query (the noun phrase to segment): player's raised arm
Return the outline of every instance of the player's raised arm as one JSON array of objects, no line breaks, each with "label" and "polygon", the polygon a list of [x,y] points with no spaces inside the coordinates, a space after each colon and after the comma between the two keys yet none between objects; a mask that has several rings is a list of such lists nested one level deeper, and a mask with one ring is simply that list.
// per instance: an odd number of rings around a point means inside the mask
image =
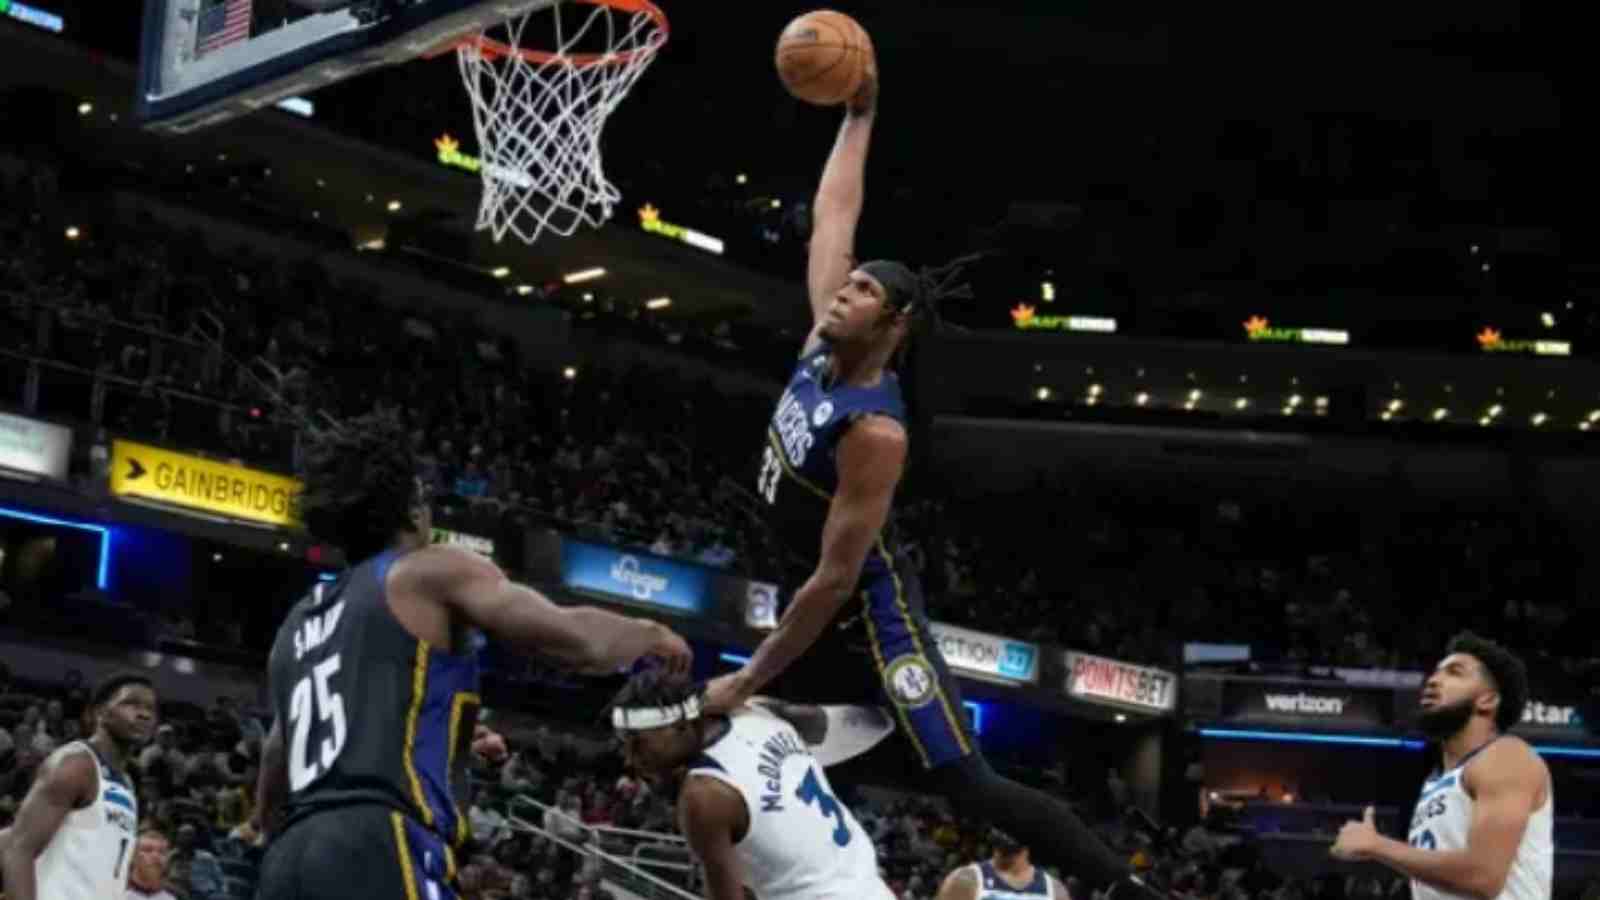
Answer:
[{"label": "player's raised arm", "polygon": [[672,672],[687,671],[693,656],[683,639],[659,623],[647,619],[627,617],[593,607],[559,607],[537,591],[509,580],[495,564],[473,553],[457,548],[434,546],[412,553],[397,564],[397,577],[441,599],[474,626],[524,652],[547,657],[582,672],[610,673],[648,655],[659,658]]},{"label": "player's raised arm", "polygon": [[[826,164],[813,202],[808,261],[807,286],[815,327],[822,321],[834,294],[844,283],[854,264],[854,240],[864,198],[864,172],[876,110],[878,85],[875,65],[869,67],[861,92],[847,104],[847,114]],[[808,349],[816,340],[814,331]]]},{"label": "player's raised arm", "polygon": [[98,782],[97,764],[92,756],[75,748],[61,748],[43,764],[18,812],[9,837],[0,853],[0,869],[8,900],[34,900],[37,896],[36,859],[51,842],[68,814],[93,799]]},{"label": "player's raised arm", "polygon": [[744,900],[744,874],[735,850],[736,834],[749,827],[743,800],[730,786],[711,778],[689,775],[678,797],[682,826],[689,845],[706,870],[708,900]]},{"label": "player's raised arm", "polygon": [[798,590],[775,630],[758,646],[749,663],[739,671],[716,679],[707,687],[707,709],[719,712],[733,708],[766,686],[811,646],[846,601],[860,576],[866,556],[886,524],[897,484],[903,471],[908,441],[904,426],[890,418],[872,416],[854,425],[840,442],[837,454],[838,488],[832,500],[823,530],[821,558],[814,572]]}]

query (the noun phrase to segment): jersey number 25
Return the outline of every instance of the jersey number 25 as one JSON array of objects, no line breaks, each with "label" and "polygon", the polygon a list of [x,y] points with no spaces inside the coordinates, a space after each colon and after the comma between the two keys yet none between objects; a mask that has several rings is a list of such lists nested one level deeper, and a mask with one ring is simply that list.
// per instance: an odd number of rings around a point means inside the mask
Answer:
[{"label": "jersey number 25", "polygon": [[[347,725],[342,697],[330,687],[330,679],[340,670],[340,656],[335,654],[313,666],[312,673],[298,680],[291,694],[289,718],[291,729],[291,744],[288,756],[289,779],[291,791],[297,792],[309,786],[334,764],[344,747],[347,735]],[[323,735],[316,759],[308,758],[308,745],[314,725],[319,735]]]}]

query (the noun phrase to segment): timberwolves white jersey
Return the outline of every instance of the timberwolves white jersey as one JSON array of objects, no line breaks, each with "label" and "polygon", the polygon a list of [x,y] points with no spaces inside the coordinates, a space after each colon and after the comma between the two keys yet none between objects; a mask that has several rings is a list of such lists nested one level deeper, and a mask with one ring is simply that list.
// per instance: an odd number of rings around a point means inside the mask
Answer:
[{"label": "timberwolves white jersey", "polygon": [[690,764],[689,774],[713,777],[735,788],[743,796],[749,819],[749,830],[735,848],[744,868],[747,885],[760,900],[895,900],[879,875],[876,850],[858,821],[835,797],[822,768],[790,723],[763,709],[748,706],[732,714],[730,730]]},{"label": "timberwolves white jersey", "polygon": [[[1410,825],[1409,844],[1427,850],[1467,850],[1473,803],[1463,784],[1466,768],[1483,748],[1466,755],[1453,769],[1436,774],[1425,782]],[[1546,900],[1551,896],[1553,869],[1553,786],[1547,785],[1545,802],[1530,817],[1514,858],[1503,889],[1495,900]],[[1459,895],[1451,894],[1412,880],[1413,900],[1466,900]]]},{"label": "timberwolves white jersey", "polygon": [[971,865],[977,877],[978,889],[976,900],[1054,900],[1049,877],[1043,869],[1035,866],[1033,879],[1026,885],[1018,887],[1005,880],[994,868],[992,862],[984,861]]},{"label": "timberwolves white jersey", "polygon": [[83,808],[73,810],[66,815],[55,835],[35,863],[37,894],[40,900],[123,900],[126,893],[127,878],[137,840],[138,814],[136,797],[129,784],[103,762],[90,744],[80,741],[65,746],[60,753],[88,753],[95,762],[97,781],[93,802]]}]

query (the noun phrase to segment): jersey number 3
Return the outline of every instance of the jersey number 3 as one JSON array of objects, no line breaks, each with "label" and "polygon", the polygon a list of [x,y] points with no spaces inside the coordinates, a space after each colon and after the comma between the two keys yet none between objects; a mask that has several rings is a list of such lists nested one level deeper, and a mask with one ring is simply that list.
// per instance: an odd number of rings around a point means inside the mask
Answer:
[{"label": "jersey number 3", "polygon": [[[336,654],[314,666],[311,674],[300,679],[292,691],[289,716],[292,731],[288,765],[291,791],[297,792],[309,786],[333,765],[342,751],[347,737],[347,725],[342,697],[330,687],[330,680],[340,669],[340,656]],[[322,738],[316,759],[308,758],[308,744],[315,720]]]},{"label": "jersey number 3", "polygon": [[796,792],[796,797],[806,805],[816,804],[820,813],[825,817],[834,819],[835,825],[832,837],[835,844],[841,847],[847,846],[851,839],[851,833],[845,821],[843,810],[834,797],[823,790],[814,769],[808,769],[807,773]]},{"label": "jersey number 3", "polygon": [[774,448],[769,444],[765,449],[762,466],[758,478],[758,493],[769,505],[775,503],[776,495],[782,470],[782,465]]}]

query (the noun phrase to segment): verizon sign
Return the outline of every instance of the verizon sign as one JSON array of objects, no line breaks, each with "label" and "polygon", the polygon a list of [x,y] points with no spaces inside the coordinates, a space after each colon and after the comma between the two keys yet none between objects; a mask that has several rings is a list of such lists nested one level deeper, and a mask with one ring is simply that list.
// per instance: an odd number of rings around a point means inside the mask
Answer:
[{"label": "verizon sign", "polygon": [[1385,688],[1356,686],[1339,682],[1278,682],[1237,679],[1225,682],[1223,694],[1223,716],[1227,721],[1324,728],[1378,728],[1391,724],[1394,692]]},{"label": "verizon sign", "polygon": [[1176,705],[1176,676],[1163,670],[1067,650],[1064,656],[1067,673],[1066,691],[1070,696],[1093,703],[1119,707],[1131,707],[1143,712],[1170,713]]}]

